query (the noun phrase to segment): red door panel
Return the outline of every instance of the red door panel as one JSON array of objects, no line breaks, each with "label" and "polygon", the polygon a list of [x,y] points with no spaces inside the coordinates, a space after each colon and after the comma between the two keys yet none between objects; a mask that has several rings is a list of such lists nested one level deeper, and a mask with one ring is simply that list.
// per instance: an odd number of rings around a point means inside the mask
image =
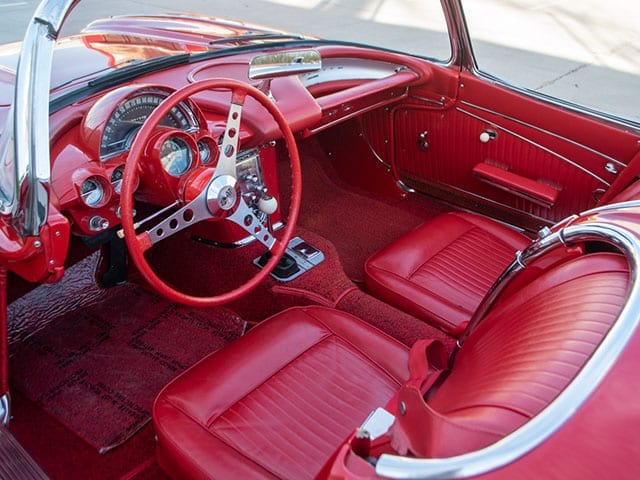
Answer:
[{"label": "red door panel", "polygon": [[381,151],[389,150],[396,175],[409,186],[460,205],[499,217],[526,228],[533,229],[594,206],[638,150],[638,133],[583,115],[572,112],[464,73],[461,77],[458,98],[451,107],[413,98],[387,112],[379,112],[367,121],[379,129],[385,124],[380,117],[386,117],[393,141],[378,145]]}]

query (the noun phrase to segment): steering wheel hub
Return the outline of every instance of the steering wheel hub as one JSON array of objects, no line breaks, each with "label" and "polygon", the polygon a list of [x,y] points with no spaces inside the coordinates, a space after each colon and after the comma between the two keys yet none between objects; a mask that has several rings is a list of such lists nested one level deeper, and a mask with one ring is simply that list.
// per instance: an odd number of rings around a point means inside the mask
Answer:
[{"label": "steering wheel hub", "polygon": [[206,196],[207,206],[211,214],[215,214],[219,209],[227,211],[230,210],[236,205],[238,198],[238,194],[235,187],[237,182],[233,176],[229,175],[222,175],[213,179],[207,188],[207,192]]}]

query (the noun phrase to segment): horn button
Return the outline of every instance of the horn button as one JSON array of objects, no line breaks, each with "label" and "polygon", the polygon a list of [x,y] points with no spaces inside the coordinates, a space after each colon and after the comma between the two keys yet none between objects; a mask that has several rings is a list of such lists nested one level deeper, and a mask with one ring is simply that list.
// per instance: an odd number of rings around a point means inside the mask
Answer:
[{"label": "horn button", "polygon": [[220,209],[227,211],[232,209],[237,204],[238,196],[236,189],[237,180],[232,175],[222,175],[213,179],[207,188],[207,196],[206,194],[207,207],[210,213],[214,214]]}]

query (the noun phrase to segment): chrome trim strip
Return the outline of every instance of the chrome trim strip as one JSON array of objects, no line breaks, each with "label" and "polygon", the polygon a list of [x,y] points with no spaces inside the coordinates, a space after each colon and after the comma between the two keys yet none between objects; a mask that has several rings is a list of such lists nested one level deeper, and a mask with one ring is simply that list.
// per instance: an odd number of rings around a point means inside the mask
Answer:
[{"label": "chrome trim strip", "polygon": [[11,416],[11,399],[9,393],[6,393],[0,397],[0,421],[4,426],[8,426]]},{"label": "chrome trim strip", "polygon": [[444,107],[445,105],[444,97],[440,100],[431,99],[424,97],[416,95],[410,94],[408,98],[418,100],[423,102],[441,107]]},{"label": "chrome trim strip", "polygon": [[416,193],[416,190],[410,187],[400,180],[398,179],[396,182],[396,184],[399,188],[405,192],[413,194],[414,193]]},{"label": "chrome trim strip", "polygon": [[512,91],[538,100],[545,103],[559,108],[563,110],[589,116],[613,126],[620,128],[630,129],[635,134],[640,134],[640,123],[634,120],[625,117],[621,117],[614,114],[605,112],[558,97],[556,97],[530,89],[512,84],[501,78],[477,68],[468,69],[473,75],[488,82],[497,84]]},{"label": "chrome trim strip", "polygon": [[594,173],[564,156],[525,137],[482,117],[456,106],[456,110],[471,117],[488,124],[495,128],[514,136],[519,139],[536,147],[554,156],[585,173],[608,187],[611,185],[609,183]]},{"label": "chrome trim strip", "polygon": [[[37,236],[48,215],[48,186],[50,177],[49,126],[48,103],[40,100],[49,96],[51,72],[55,42],[64,20],[79,0],[43,0],[38,6],[28,27],[23,42],[16,73],[15,94],[13,106],[13,116],[7,117],[7,127],[4,131],[8,134],[7,143],[3,142],[5,170],[10,170],[13,166],[13,178],[19,182],[9,187],[13,192],[13,197],[8,204],[3,205],[2,211],[10,211],[17,227],[23,236]],[[9,150],[13,139],[13,159]],[[6,162],[14,164],[8,166]]]},{"label": "chrome trim strip", "polygon": [[580,148],[617,164],[618,165],[626,168],[628,165],[623,162],[601,152],[590,147],[586,146],[568,138],[553,132],[518,119],[472,103],[465,101],[460,101],[461,104],[492,114],[535,130],[571,144]]},{"label": "chrome trim strip", "polygon": [[[555,220],[542,217],[518,208],[507,205],[482,196],[470,191],[448,184],[426,183],[409,175],[405,172],[400,172],[399,178],[411,188],[413,188],[427,195],[438,197],[438,195],[430,193],[429,189],[445,189],[450,192],[459,194],[472,200],[476,200],[486,204],[490,207],[499,208],[504,210],[510,215],[516,215],[528,221],[537,222],[541,224],[549,226],[557,223]],[[467,208],[450,201],[444,200],[458,208],[462,208],[470,212],[475,212],[471,207]],[[513,228],[518,228],[523,231],[527,230],[515,226],[507,222],[501,222]],[[538,227],[534,228],[530,228],[529,231],[535,231]],[[413,184],[413,187],[407,184]]]},{"label": "chrome trim strip", "polygon": [[[308,129],[308,134],[314,134],[325,130],[333,126],[355,117],[379,108],[399,101],[407,98],[409,87],[404,87],[404,92],[397,96],[391,96],[374,104],[370,104],[360,109],[356,109],[345,115],[339,117],[334,120],[322,124],[317,127]],[[396,87],[392,87],[392,93],[395,92]]]},{"label": "chrome trim strip", "polygon": [[630,200],[628,201],[600,206],[583,212],[581,212],[579,216],[583,217],[591,215],[602,212],[613,210],[617,210],[629,208],[640,208],[640,200]]},{"label": "chrome trim strip", "polygon": [[[611,369],[640,324],[640,283],[638,279],[638,267],[640,263],[640,242],[633,232],[623,227],[602,221],[586,224],[572,225],[553,233],[531,245],[519,256],[518,261],[526,264],[566,242],[592,240],[604,241],[616,246],[626,255],[630,268],[630,288],[625,305],[613,325],[591,357],[574,379],[550,405],[523,426],[494,444],[480,450],[454,457],[438,459],[417,459],[382,454],[376,466],[376,474],[385,477],[407,479],[464,478],[483,474],[508,465],[537,447],[561,427],[586,401]],[[515,261],[510,268],[516,271],[519,267]]]},{"label": "chrome trim strip", "polygon": [[363,115],[362,120],[362,124],[361,135],[369,149],[374,158],[381,164],[389,171],[391,171],[391,164],[385,161],[379,153],[375,149],[370,140],[367,131],[366,119],[366,115]]}]

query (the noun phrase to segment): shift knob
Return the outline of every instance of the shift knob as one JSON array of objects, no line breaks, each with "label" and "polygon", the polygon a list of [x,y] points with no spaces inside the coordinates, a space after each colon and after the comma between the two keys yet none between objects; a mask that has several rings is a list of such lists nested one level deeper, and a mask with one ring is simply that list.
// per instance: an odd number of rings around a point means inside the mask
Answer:
[{"label": "shift knob", "polygon": [[278,204],[277,200],[273,197],[265,195],[259,199],[258,204],[258,208],[263,212],[267,214],[272,214],[277,210]]}]

